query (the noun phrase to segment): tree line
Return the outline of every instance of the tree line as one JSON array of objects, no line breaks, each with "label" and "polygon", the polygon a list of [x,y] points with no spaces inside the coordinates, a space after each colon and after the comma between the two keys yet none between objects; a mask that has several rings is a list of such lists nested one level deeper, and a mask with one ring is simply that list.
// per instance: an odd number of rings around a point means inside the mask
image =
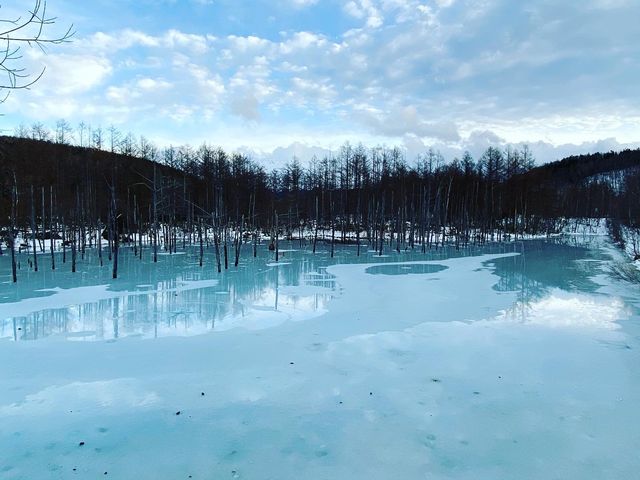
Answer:
[{"label": "tree line", "polygon": [[[640,150],[569,158],[538,167],[529,148],[489,148],[476,160],[469,153],[447,162],[437,151],[429,150],[414,162],[409,162],[400,148],[345,144],[333,155],[301,160],[294,158],[282,168],[269,171],[243,153],[232,153],[205,143],[196,148],[189,146],[159,148],[147,139],[109,129],[106,133],[81,124],[77,131],[61,120],[53,134],[40,124],[18,130],[19,136],[0,137],[0,165],[2,169],[2,193],[0,207],[0,233],[8,250],[23,248],[33,252],[32,268],[38,269],[36,250],[42,251],[47,239],[51,253],[51,268],[55,268],[54,247],[61,248],[65,263],[68,256],[75,271],[77,258],[103,238],[109,244],[104,253],[117,278],[118,251],[124,243],[139,257],[145,252],[156,262],[159,248],[172,252],[190,245],[199,246],[201,261],[206,244],[215,248],[217,271],[238,263],[243,245],[255,255],[261,239],[266,238],[278,258],[278,239],[286,238],[309,242],[315,252],[318,242],[329,242],[332,256],[336,244],[349,242],[374,249],[381,254],[386,249],[417,249],[424,251],[450,243],[457,247],[556,231],[567,217],[609,217],[635,227],[639,226]],[[70,144],[78,136],[79,145]]]}]

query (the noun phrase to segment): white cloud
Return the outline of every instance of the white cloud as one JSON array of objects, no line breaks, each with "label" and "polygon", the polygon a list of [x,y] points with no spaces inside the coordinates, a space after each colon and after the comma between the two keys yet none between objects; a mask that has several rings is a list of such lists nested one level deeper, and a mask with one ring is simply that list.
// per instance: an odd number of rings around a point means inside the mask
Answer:
[{"label": "white cloud", "polygon": [[384,21],[382,14],[375,5],[373,0],[349,0],[344,6],[345,12],[358,19],[364,20],[367,27],[374,29],[383,25]]},{"label": "white cloud", "polygon": [[33,70],[37,70],[38,64],[42,64],[46,69],[46,74],[42,79],[38,88],[54,92],[58,95],[81,94],[101,85],[111,74],[113,69],[110,61],[106,58],[88,53],[79,55],[63,54],[44,55],[40,52],[30,51],[30,57]]},{"label": "white cloud", "polygon": [[312,47],[321,48],[328,44],[325,36],[303,31],[294,33],[291,37],[280,44],[280,52],[286,55],[301,51]]},{"label": "white cloud", "polygon": [[[224,135],[236,128],[228,138],[253,148],[260,141],[264,150],[273,150],[276,137],[282,146],[304,140],[305,144],[329,147],[340,139],[406,144],[408,149],[418,150],[432,144],[456,155],[464,148],[479,150],[492,141],[499,144],[529,142],[547,158],[568,150],[637,142],[640,102],[634,85],[640,72],[637,28],[632,20],[640,13],[640,3],[623,0],[591,0],[582,3],[568,2],[560,9],[542,0],[521,3],[487,0],[351,0],[337,4],[328,3],[317,9],[318,17],[302,25],[294,23],[308,12],[290,10],[320,4],[313,0],[284,0],[271,3],[268,12],[281,32],[274,35],[273,26],[233,27],[244,10],[219,2],[196,8],[199,14],[225,8],[230,25],[209,28],[205,22],[193,22],[193,32],[166,20],[166,30],[106,29],[92,33],[45,56],[29,50],[30,65],[48,64],[47,73],[35,89],[3,104],[6,112],[39,120],[44,115],[67,115],[77,122],[80,115],[92,115],[92,123],[116,116],[135,128],[153,130],[161,120],[173,134],[194,138],[194,126]],[[273,125],[289,134],[273,136]],[[153,111],[151,118],[139,113]],[[263,134],[254,136],[259,126]]]},{"label": "white cloud", "polygon": [[177,30],[171,29],[161,38],[165,46],[172,49],[186,49],[190,52],[199,55],[208,51],[208,44],[211,39],[205,36],[184,33]]},{"label": "white cloud", "polygon": [[387,137],[402,137],[406,135],[413,135],[420,138],[429,138],[444,142],[457,142],[460,138],[457,126],[452,122],[439,120],[433,121],[427,121],[428,115],[418,112],[415,106],[405,106],[386,111],[378,110],[368,105],[354,105],[354,110],[361,121],[373,129],[374,133]]},{"label": "white cloud", "polygon": [[137,85],[140,89],[153,91],[154,90],[159,90],[166,89],[171,87],[171,83],[168,82],[162,79],[142,78],[137,81]]},{"label": "white cloud", "polygon": [[317,1],[319,0],[290,0],[292,5],[297,8],[305,8],[314,5],[319,2]]}]

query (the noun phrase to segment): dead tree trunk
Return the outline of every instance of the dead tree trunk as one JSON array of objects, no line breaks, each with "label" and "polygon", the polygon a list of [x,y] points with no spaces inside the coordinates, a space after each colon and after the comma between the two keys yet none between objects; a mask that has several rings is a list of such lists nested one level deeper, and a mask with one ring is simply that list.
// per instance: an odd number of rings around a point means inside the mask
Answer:
[{"label": "dead tree trunk", "polygon": [[37,256],[36,243],[36,230],[35,213],[34,190],[33,185],[31,185],[31,233],[32,239],[33,257],[34,271],[37,272],[38,270]]},{"label": "dead tree trunk", "polygon": [[12,188],[11,199],[11,215],[9,229],[9,245],[11,256],[12,279],[13,283],[17,283],[17,268],[15,250],[15,230],[16,222],[17,198],[17,184],[14,172],[13,184]]},{"label": "dead tree trunk", "polygon": [[279,260],[279,233],[278,228],[279,230],[279,224],[277,211],[275,211],[274,213],[275,225],[275,229],[274,227],[275,233],[275,261],[278,262]]},{"label": "dead tree trunk", "polygon": [[214,244],[216,259],[217,269],[218,273],[221,273],[222,267],[221,269],[220,243],[218,228],[214,213],[212,216],[213,231],[214,239]]},{"label": "dead tree trunk", "polygon": [[[44,241],[46,236],[46,226],[45,195],[45,188],[41,186],[41,200],[42,208],[41,213],[42,231],[42,235],[40,245],[41,252],[44,253],[45,249]],[[51,241],[51,235],[50,238]]]},{"label": "dead tree trunk", "polygon": [[153,190],[153,200],[152,198],[153,206],[152,204],[153,212],[153,262],[157,264],[158,254],[158,242],[157,233],[158,229],[157,208],[158,201],[157,194],[157,169],[155,163],[154,165]]},{"label": "dead tree trunk", "polygon": [[315,229],[313,243],[313,252],[315,255],[318,236],[319,220],[319,213],[318,198],[316,194],[315,201]]},{"label": "dead tree trunk", "polygon": [[331,258],[334,258],[335,246],[335,223],[334,204],[333,199],[331,194],[330,196],[330,205],[331,227],[332,230],[331,235],[331,250],[330,254]]},{"label": "dead tree trunk", "polygon": [[103,266],[103,262],[102,241],[102,225],[100,219],[98,219],[97,222],[97,232],[98,230],[97,242],[96,246],[97,246],[99,261],[101,267]]},{"label": "dead tree trunk", "polygon": [[199,236],[199,245],[200,249],[199,256],[199,266],[202,267],[203,265],[203,261],[204,249],[203,240],[202,223],[202,219],[200,219],[198,232]]},{"label": "dead tree trunk", "polygon": [[379,256],[382,256],[383,252],[384,243],[385,221],[384,215],[385,205],[385,198],[383,194],[381,202],[380,219],[379,252]]},{"label": "dead tree trunk", "polygon": [[77,249],[76,227],[75,222],[72,226],[71,239],[71,249],[72,263],[71,268],[72,274],[76,272],[77,250]]},{"label": "dead tree trunk", "polygon": [[237,234],[236,248],[235,257],[235,261],[234,266],[238,268],[241,249],[242,243],[242,239],[244,224],[244,216],[243,214],[241,221],[240,227],[239,234]]},{"label": "dead tree trunk", "polygon": [[355,225],[356,233],[357,255],[359,258],[361,249],[360,246],[360,232],[361,224],[360,226],[361,221],[360,212],[360,193],[358,196],[357,205],[356,218]]},{"label": "dead tree trunk", "polygon": [[223,226],[223,243],[224,265],[226,271],[228,268],[228,225]]},{"label": "dead tree trunk", "polygon": [[[53,185],[50,188],[50,225],[49,223],[50,231],[50,246],[51,264],[52,270],[55,270],[55,257],[54,253],[55,247],[54,219],[53,193]],[[44,223],[44,216],[43,221]]]},{"label": "dead tree trunk", "polygon": [[253,241],[253,255],[255,259],[257,256],[257,246],[258,242],[259,230],[256,219],[255,206],[256,200],[256,196],[254,191],[253,197],[252,212],[254,236]]},{"label": "dead tree trunk", "polygon": [[117,221],[117,208],[115,188],[115,184],[111,184],[111,227],[113,242],[113,251],[112,274],[113,279],[118,279],[118,270],[119,248],[119,235]]},{"label": "dead tree trunk", "polygon": [[61,219],[62,231],[62,242],[63,254],[62,259],[63,263],[66,263],[66,252],[67,242],[66,244],[67,238],[67,233],[66,224],[64,216],[63,215]]}]

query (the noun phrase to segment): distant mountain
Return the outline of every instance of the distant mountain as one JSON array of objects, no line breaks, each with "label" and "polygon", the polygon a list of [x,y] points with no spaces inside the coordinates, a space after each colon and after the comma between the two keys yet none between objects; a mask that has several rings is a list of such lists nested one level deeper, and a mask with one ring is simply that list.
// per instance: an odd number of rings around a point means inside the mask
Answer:
[{"label": "distant mountain", "polygon": [[[10,136],[0,136],[0,169],[4,177],[8,172],[15,173],[20,185],[57,185],[70,188],[77,184],[85,182],[88,175],[100,179],[103,183],[110,181],[115,170],[121,175],[151,178],[153,174],[154,162],[142,158],[90,148]],[[174,177],[181,180],[184,174],[180,170],[161,164],[156,164],[163,176]]]},{"label": "distant mountain", "polygon": [[572,184],[581,183],[588,179],[623,171],[635,171],[640,169],[640,149],[628,150],[617,152],[598,153],[572,156],[536,167],[524,175],[540,182],[554,184]]}]

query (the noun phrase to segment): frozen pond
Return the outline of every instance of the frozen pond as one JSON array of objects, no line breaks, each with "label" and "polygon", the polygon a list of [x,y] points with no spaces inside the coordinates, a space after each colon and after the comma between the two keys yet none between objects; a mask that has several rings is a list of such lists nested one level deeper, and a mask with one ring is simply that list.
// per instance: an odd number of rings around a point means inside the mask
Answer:
[{"label": "frozen pond", "polygon": [[[22,274],[17,287],[7,283],[0,285],[1,319],[0,336],[22,341],[55,337],[86,341],[132,337],[155,338],[167,336],[187,336],[239,327],[254,329],[267,328],[291,320],[300,320],[325,313],[328,301],[335,292],[335,281],[326,272],[325,254],[312,257],[301,251],[285,251],[277,264],[269,257],[266,248],[260,247],[261,258],[246,258],[237,269],[232,266],[220,276],[214,266],[215,257],[210,251],[205,258],[205,265],[200,269],[197,249],[189,249],[186,254],[160,255],[157,265],[150,262],[148,249],[142,263],[130,250],[123,250],[120,262],[119,279],[112,283],[110,265],[100,268],[94,252],[90,252],[80,267],[81,272],[74,274],[57,258],[58,271],[51,272],[47,258],[44,254],[40,273],[34,273],[27,270]],[[250,255],[251,246],[245,246],[245,254]]]},{"label": "frozen pond", "polygon": [[639,288],[612,279],[607,272],[615,250],[602,239],[587,240],[528,241],[463,250],[447,249],[423,253],[390,253],[381,259],[365,249],[358,259],[354,246],[337,247],[335,260],[324,250],[314,254],[291,243],[278,264],[263,245],[255,261],[246,246],[239,267],[217,275],[210,250],[201,269],[195,249],[181,255],[162,255],[157,266],[123,253],[119,280],[111,281],[109,266],[100,268],[90,253],[75,275],[58,261],[59,270],[52,274],[43,255],[39,273],[28,272],[24,255],[17,285],[8,284],[8,257],[0,256],[0,479],[98,478],[391,479],[574,479],[635,478],[640,470],[640,359]]}]

